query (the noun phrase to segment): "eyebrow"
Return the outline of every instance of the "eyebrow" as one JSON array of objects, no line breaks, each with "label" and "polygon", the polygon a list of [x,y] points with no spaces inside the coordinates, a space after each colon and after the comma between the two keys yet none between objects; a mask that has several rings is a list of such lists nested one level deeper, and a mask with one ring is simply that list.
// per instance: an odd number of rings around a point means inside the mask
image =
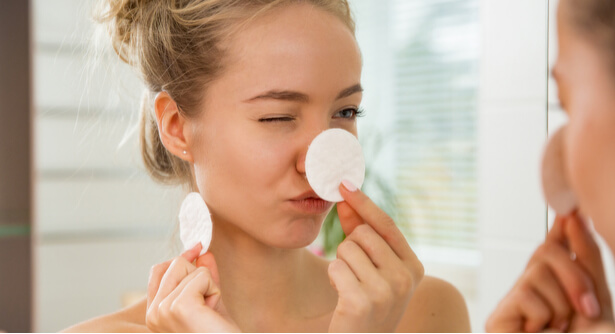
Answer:
[{"label": "eyebrow", "polygon": [[[310,101],[309,96],[303,93],[298,92],[294,91],[282,90],[271,90],[267,92],[256,96],[243,102],[253,102],[259,100],[265,100],[269,99],[287,101],[299,102],[306,103]],[[338,100],[347,97],[359,92],[363,91],[361,84],[356,84],[352,86],[342,90],[335,99]]]}]

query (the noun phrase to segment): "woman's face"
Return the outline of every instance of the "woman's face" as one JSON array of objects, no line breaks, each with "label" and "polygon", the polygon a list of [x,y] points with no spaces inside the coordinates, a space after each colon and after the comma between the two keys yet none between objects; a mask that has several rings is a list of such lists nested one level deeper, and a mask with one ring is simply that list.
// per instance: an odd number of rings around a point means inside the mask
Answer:
[{"label": "woman's face", "polygon": [[187,139],[194,162],[194,173],[199,190],[212,212],[217,231],[224,231],[239,238],[248,236],[273,247],[294,248],[306,246],[316,238],[323,220],[333,204],[316,200],[305,176],[305,157],[308,146],[315,136],[328,128],[342,128],[356,134],[356,113],[362,98],[360,82],[362,65],[359,50],[351,31],[337,18],[308,4],[297,4],[275,10],[251,22],[228,42],[226,66],[223,75],[208,87],[200,115],[190,120],[193,136]]},{"label": "woman's face", "polygon": [[615,207],[612,203],[615,199],[615,72],[609,61],[610,56],[588,37],[577,30],[570,21],[570,4],[566,1],[562,1],[558,13],[558,30],[559,52],[553,74],[557,82],[560,102],[569,117],[569,121],[564,138],[564,158],[567,175],[570,183],[579,200],[581,211],[593,219],[596,228],[614,250],[615,248]]}]

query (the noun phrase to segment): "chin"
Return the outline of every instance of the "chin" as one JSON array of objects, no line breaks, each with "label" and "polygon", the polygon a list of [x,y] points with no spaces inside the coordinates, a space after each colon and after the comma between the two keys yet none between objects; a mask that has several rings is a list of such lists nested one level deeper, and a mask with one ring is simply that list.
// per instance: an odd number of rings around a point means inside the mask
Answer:
[{"label": "chin", "polygon": [[290,222],[285,228],[274,235],[275,240],[271,240],[271,236],[269,237],[270,241],[269,244],[277,248],[292,249],[304,248],[312,244],[318,236],[324,217],[315,219],[311,218],[296,219]]}]

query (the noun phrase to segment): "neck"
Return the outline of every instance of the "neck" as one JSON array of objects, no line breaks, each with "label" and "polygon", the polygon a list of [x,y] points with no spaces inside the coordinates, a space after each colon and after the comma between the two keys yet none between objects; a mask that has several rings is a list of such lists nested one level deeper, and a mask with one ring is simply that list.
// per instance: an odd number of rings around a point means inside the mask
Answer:
[{"label": "neck", "polygon": [[[320,318],[330,313],[335,306],[337,295],[333,289],[322,289],[323,285],[330,288],[327,272],[327,262],[317,257],[304,248],[294,249],[285,249],[275,248],[264,244],[246,234],[231,227],[232,231],[222,228],[216,228],[210,249],[216,258],[220,279],[220,287],[225,305],[229,313],[242,329],[253,331],[272,331],[271,324],[280,324],[281,319],[290,319],[288,323],[298,320],[303,321]],[[323,304],[332,305],[330,310],[321,308]]]}]

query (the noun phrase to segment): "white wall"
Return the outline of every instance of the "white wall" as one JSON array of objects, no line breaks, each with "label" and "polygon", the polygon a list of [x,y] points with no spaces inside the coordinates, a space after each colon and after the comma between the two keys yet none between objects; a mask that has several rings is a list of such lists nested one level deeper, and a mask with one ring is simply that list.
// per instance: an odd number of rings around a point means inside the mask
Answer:
[{"label": "white wall", "polygon": [[527,0],[482,0],[481,5],[481,41],[482,45],[479,124],[479,153],[480,240],[482,255],[482,262],[479,275],[479,307],[474,330],[483,331],[487,317],[521,273],[534,249],[544,238],[546,230],[546,206],[541,194],[539,173],[540,157],[547,130],[546,116],[547,90],[547,1]]},{"label": "white wall", "polygon": [[34,95],[35,173],[34,280],[34,331],[53,332],[84,320],[120,309],[126,297],[134,293],[145,293],[150,266],[172,257],[176,211],[180,201],[179,189],[158,186],[145,174],[138,149],[136,136],[132,135],[122,143],[136,122],[141,85],[128,66],[118,66],[110,53],[98,54],[88,47],[93,33],[93,22],[89,18],[91,1],[69,0],[34,0],[32,10],[34,29]]}]

